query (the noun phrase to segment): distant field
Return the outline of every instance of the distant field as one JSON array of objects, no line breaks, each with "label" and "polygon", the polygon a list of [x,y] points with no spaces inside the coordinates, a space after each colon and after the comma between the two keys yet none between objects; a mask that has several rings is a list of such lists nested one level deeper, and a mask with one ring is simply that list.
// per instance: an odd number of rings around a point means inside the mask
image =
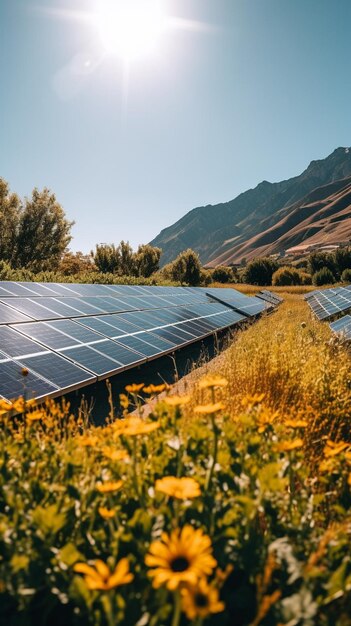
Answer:
[{"label": "distant field", "polygon": [[213,283],[213,287],[231,287],[236,289],[241,292],[249,295],[253,295],[262,289],[267,289],[274,292],[284,295],[284,293],[299,294],[304,294],[314,290],[317,288],[313,285],[297,286],[273,287],[272,286],[266,287],[262,287],[255,285],[251,285],[238,283],[225,285],[218,283]]}]

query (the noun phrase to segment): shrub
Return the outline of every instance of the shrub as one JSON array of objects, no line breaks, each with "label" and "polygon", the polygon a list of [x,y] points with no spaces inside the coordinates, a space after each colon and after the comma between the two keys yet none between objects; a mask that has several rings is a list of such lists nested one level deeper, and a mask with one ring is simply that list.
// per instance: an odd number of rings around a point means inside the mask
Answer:
[{"label": "shrub", "polygon": [[187,284],[193,286],[199,285],[201,281],[201,267],[199,255],[192,250],[188,249],[180,254],[178,256],[170,265],[169,271],[172,279],[183,284]]},{"label": "shrub", "polygon": [[330,269],[326,267],[323,267],[313,275],[313,284],[317,286],[320,286],[330,284],[334,284],[335,282],[335,278],[333,274]]},{"label": "shrub", "polygon": [[340,276],[344,270],[351,268],[351,247],[345,247],[343,248],[338,248],[334,253],[334,261]]},{"label": "shrub", "polygon": [[283,266],[274,273],[272,277],[272,285],[278,286],[299,285],[305,285],[312,284],[312,277],[308,273],[294,267],[287,266]]},{"label": "shrub", "polygon": [[230,283],[235,282],[236,278],[236,274],[231,267],[222,266],[218,266],[212,270],[212,277],[213,281],[225,284],[226,283]]},{"label": "shrub", "polygon": [[333,275],[336,275],[337,271],[334,254],[324,253],[326,252],[315,252],[311,253],[308,259],[307,266],[308,272],[313,275],[324,268],[328,268]]},{"label": "shrub", "polygon": [[268,258],[258,258],[250,262],[247,266],[244,275],[244,281],[249,284],[252,284],[262,286],[268,286],[272,284],[272,276],[274,272],[279,268],[278,264],[275,260]]},{"label": "shrub", "polygon": [[342,273],[341,278],[342,282],[349,283],[351,283],[351,269],[344,269],[344,270]]},{"label": "shrub", "polygon": [[287,266],[283,266],[274,272],[272,279],[272,285],[277,286],[298,285],[302,285],[302,278],[298,270],[292,267]]}]

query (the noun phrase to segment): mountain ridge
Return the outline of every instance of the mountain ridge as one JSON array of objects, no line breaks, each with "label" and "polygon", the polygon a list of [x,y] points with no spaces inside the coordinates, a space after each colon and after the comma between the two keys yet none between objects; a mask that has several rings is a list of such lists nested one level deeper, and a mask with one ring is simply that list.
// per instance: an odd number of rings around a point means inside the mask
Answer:
[{"label": "mountain ridge", "polygon": [[[199,253],[202,264],[210,266],[240,262],[244,257],[249,258],[260,255],[262,246],[257,245],[256,238],[272,229],[284,219],[284,215],[296,211],[310,193],[321,194],[326,199],[328,185],[344,179],[351,175],[351,152],[349,148],[339,146],[325,159],[313,160],[301,174],[285,180],[272,183],[265,180],[260,182],[257,186],[242,193],[228,202],[194,208],[169,227],[164,229],[150,243],[163,249],[162,261],[163,265],[171,261],[183,250],[190,247]],[[272,253],[281,252],[283,244],[278,239]],[[351,223],[350,233],[346,232],[347,238],[351,237]],[[301,220],[305,213],[300,212]],[[283,230],[284,221],[279,227]],[[299,241],[297,233],[294,240]]]}]

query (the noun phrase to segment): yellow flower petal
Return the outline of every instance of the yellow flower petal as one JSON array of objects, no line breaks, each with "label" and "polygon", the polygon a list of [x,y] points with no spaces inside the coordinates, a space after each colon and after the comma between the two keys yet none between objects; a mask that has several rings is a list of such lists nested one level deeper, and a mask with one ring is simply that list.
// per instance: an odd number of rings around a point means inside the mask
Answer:
[{"label": "yellow flower petal", "polygon": [[201,389],[210,388],[221,387],[225,387],[229,384],[227,379],[219,375],[209,375],[201,379],[199,383],[199,388]]},{"label": "yellow flower petal", "polygon": [[187,395],[182,396],[178,396],[174,395],[176,396],[169,396],[164,399],[164,401],[168,406],[175,407],[183,406],[189,403],[191,398]]},{"label": "yellow flower petal", "polygon": [[198,414],[212,414],[221,411],[225,408],[225,406],[222,402],[219,402],[215,403],[211,403],[204,405],[199,405],[194,408],[194,412]]},{"label": "yellow flower petal", "polygon": [[100,483],[96,485],[96,489],[102,494],[119,491],[123,485],[123,480],[119,480],[114,482],[110,481],[107,481],[103,483]]}]

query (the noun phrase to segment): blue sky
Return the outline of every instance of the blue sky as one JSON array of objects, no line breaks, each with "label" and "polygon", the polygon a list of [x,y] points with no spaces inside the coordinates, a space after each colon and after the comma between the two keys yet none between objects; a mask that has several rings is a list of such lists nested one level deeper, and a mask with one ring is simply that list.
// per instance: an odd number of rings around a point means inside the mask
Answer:
[{"label": "blue sky", "polygon": [[300,173],[312,159],[323,158],[337,147],[351,144],[350,0],[162,0],[169,15],[202,23],[199,30],[175,30],[168,33],[157,54],[131,64],[127,98],[122,62],[117,56],[105,55],[101,61],[101,42],[94,26],[84,20],[62,18],[65,8],[78,13],[92,11],[98,0],[0,0],[0,173],[21,196],[29,195],[34,186],[52,188],[70,218],[76,221],[71,249],[89,251],[96,243],[129,240],[134,247],[151,239],[193,207],[227,201],[264,179],[274,182]]}]

